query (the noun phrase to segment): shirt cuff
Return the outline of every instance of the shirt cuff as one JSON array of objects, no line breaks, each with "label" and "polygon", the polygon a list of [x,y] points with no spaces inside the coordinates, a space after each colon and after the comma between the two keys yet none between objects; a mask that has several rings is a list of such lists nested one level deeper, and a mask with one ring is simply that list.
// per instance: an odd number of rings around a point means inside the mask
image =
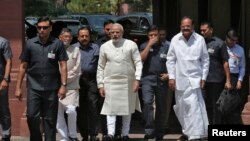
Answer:
[{"label": "shirt cuff", "polygon": [[243,81],[243,77],[239,77],[238,80]]},{"label": "shirt cuff", "polygon": [[135,79],[140,81],[141,79],[141,77],[140,76],[136,76],[136,78]]},{"label": "shirt cuff", "polygon": [[206,80],[207,76],[202,76],[202,80]]},{"label": "shirt cuff", "polygon": [[104,87],[104,84],[98,84],[98,88],[100,88]]},{"label": "shirt cuff", "polygon": [[175,79],[175,75],[173,75],[169,74],[169,79]]}]

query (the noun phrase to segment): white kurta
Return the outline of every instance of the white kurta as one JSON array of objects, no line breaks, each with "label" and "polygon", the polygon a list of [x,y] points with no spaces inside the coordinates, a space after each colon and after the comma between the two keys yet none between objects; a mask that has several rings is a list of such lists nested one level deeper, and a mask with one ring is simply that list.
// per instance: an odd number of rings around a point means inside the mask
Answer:
[{"label": "white kurta", "polygon": [[204,100],[201,94],[200,84],[201,80],[205,80],[208,74],[209,66],[209,56],[207,50],[206,44],[203,37],[194,32],[188,41],[182,36],[182,33],[177,34],[171,41],[169,50],[167,56],[167,63],[166,63],[169,74],[169,79],[174,79],[176,82],[176,105],[174,105],[174,109],[177,117],[179,120],[183,130],[183,133],[189,136],[189,139],[199,138],[207,134],[207,130],[208,122],[206,110]]},{"label": "white kurta", "polygon": [[169,50],[167,56],[167,63],[166,61],[168,71],[169,73],[169,79],[175,79],[176,81],[176,89],[179,90],[185,90],[190,86],[190,84],[193,89],[198,88],[200,88],[200,81],[202,80],[206,80],[208,74],[209,68],[209,56],[207,50],[206,44],[204,38],[196,33],[193,33],[188,41],[182,36],[182,32],[174,36],[171,42]]},{"label": "white kurta", "polygon": [[138,48],[135,42],[126,39],[122,39],[117,47],[114,46],[112,40],[109,41],[103,44],[100,49],[97,73],[97,78],[98,88],[104,87],[105,91],[105,100],[102,109],[101,114],[108,115],[128,115],[134,112],[136,108],[139,108],[138,94],[133,92],[133,80],[140,80],[141,76],[142,68],[142,64],[141,59]]}]

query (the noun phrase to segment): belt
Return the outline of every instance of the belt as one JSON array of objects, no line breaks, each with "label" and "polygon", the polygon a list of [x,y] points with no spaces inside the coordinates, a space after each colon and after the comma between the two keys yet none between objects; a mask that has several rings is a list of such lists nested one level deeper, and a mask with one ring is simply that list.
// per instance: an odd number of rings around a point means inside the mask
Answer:
[{"label": "belt", "polygon": [[82,73],[81,76],[81,78],[90,79],[96,79],[96,73]]},{"label": "belt", "polygon": [[239,73],[230,73],[231,76],[238,77],[239,75]]}]

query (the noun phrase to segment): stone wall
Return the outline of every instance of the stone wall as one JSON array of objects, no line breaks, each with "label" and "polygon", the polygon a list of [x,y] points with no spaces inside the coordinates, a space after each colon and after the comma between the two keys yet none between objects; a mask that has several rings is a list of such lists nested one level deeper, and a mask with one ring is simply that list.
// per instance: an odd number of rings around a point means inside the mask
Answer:
[{"label": "stone wall", "polygon": [[[11,46],[13,53],[13,64],[11,74],[11,80],[9,91],[9,100],[11,112],[12,120],[12,134],[13,136],[20,135],[21,130],[22,131],[26,131],[28,129],[21,128],[21,117],[23,117],[23,114],[25,110],[26,101],[25,97],[26,97],[24,92],[24,99],[21,103],[15,98],[14,94],[16,82],[16,80],[19,64],[19,59],[18,59],[22,49],[24,36],[23,11],[23,0],[1,0],[0,3],[0,36],[2,36],[10,41]],[[25,86],[22,87],[25,89]]]}]

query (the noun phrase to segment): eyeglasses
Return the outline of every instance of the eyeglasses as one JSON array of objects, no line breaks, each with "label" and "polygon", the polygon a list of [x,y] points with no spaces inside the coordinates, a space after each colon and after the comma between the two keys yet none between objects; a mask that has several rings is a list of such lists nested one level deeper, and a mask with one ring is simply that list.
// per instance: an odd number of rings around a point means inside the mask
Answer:
[{"label": "eyeglasses", "polygon": [[38,31],[39,30],[43,29],[44,30],[48,29],[50,26],[37,26]]}]

